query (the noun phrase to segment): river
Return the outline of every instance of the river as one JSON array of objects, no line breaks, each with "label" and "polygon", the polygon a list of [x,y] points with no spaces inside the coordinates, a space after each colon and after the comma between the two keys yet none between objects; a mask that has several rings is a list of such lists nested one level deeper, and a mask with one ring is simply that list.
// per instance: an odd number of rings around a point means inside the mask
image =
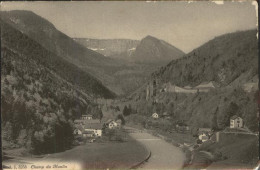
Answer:
[{"label": "river", "polygon": [[139,142],[144,145],[147,149],[151,151],[151,156],[148,161],[143,164],[139,167],[137,168],[148,169],[181,169],[183,165],[185,159],[185,155],[184,154],[180,148],[176,147],[160,138],[152,135],[146,132],[135,129],[134,128],[126,127],[126,129],[130,130],[133,132],[129,134]]}]

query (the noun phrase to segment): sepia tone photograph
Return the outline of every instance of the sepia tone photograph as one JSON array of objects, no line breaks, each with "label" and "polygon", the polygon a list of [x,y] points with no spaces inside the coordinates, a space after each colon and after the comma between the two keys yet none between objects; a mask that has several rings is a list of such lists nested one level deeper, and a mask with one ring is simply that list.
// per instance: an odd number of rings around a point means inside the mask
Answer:
[{"label": "sepia tone photograph", "polygon": [[87,1],[67,2],[63,1],[13,2],[1,2],[0,11],[1,39],[1,131],[2,169],[26,170],[39,169],[77,170],[100,169],[259,169],[259,111],[260,105],[258,63],[258,5],[256,1],[247,0],[238,2],[226,1]]}]

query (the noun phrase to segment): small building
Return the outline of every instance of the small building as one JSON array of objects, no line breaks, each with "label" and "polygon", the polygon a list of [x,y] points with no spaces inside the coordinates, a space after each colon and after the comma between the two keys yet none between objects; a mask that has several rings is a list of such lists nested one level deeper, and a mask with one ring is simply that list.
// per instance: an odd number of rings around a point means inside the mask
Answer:
[{"label": "small building", "polygon": [[231,117],[230,120],[230,128],[242,128],[243,126],[243,119],[240,117],[236,115],[235,115]]},{"label": "small building", "polygon": [[93,118],[93,116],[89,114],[85,115],[82,115],[81,118],[83,120],[92,120]]},{"label": "small building", "polygon": [[199,135],[199,139],[203,142],[204,142],[210,139],[210,138],[207,134],[203,133]]},{"label": "small building", "polygon": [[[76,120],[74,121],[76,129],[73,131],[74,135],[79,135],[85,137],[101,137],[102,135],[102,127],[103,127],[99,120],[91,119],[86,119],[82,120]],[[90,135],[93,134],[92,136]]]},{"label": "small building", "polygon": [[159,118],[159,115],[157,113],[153,113],[152,116],[152,118],[157,119]]},{"label": "small building", "polygon": [[83,130],[82,128],[76,128],[73,132],[74,135],[82,135],[84,131]]},{"label": "small building", "polygon": [[82,136],[85,137],[90,137],[88,138],[95,137],[95,135],[93,131],[84,131]]},{"label": "small building", "polygon": [[212,129],[208,128],[200,128],[198,129],[198,133],[199,139],[203,142],[204,142],[210,139],[213,134],[213,133]]},{"label": "small building", "polygon": [[100,120],[96,119],[76,119],[75,121],[74,119],[74,124],[79,125],[83,125],[88,124],[97,123],[101,124]]},{"label": "small building", "polygon": [[110,119],[106,121],[105,126],[110,129],[114,129],[118,127],[118,126],[117,122],[111,119]]},{"label": "small building", "polygon": [[97,137],[101,137],[102,135],[102,124],[100,123],[92,123],[84,125],[83,129],[84,127],[84,132],[93,132],[94,136]]}]

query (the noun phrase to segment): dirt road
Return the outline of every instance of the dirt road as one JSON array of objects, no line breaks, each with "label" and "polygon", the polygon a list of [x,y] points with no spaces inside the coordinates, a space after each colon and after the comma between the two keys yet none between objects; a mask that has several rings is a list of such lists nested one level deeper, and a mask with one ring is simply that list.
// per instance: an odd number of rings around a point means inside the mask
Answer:
[{"label": "dirt road", "polygon": [[148,161],[139,167],[139,168],[150,169],[181,169],[185,159],[185,156],[183,152],[177,147],[173,146],[173,145],[168,143],[160,138],[133,128],[127,127],[125,128],[130,131],[130,135],[143,145],[147,147],[147,149],[151,151],[151,156]]}]

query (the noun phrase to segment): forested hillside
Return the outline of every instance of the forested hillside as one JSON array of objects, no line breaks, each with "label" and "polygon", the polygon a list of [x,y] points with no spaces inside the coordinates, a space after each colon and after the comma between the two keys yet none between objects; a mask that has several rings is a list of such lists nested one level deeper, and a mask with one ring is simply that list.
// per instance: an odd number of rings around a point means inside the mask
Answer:
[{"label": "forested hillside", "polygon": [[73,139],[72,130],[73,132],[73,120],[82,114],[87,113],[97,113],[98,107],[91,101],[96,97],[103,97],[108,98],[115,96],[97,80],[68,62],[45,49],[40,45],[26,36],[21,32],[13,28],[1,20],[1,106],[3,138],[3,143],[11,143],[12,146],[7,145],[6,147],[25,147],[35,153],[47,153],[61,151],[71,147]]},{"label": "forested hillside", "polygon": [[255,30],[251,30],[249,31],[245,31],[226,34],[221,36],[217,37],[210,41],[186,55],[182,58],[178,60],[174,60],[165,67],[163,67],[158,71],[153,74],[153,78],[159,78],[163,82],[170,82],[179,86],[185,86],[187,85],[194,86],[204,82],[214,81],[218,83],[222,86],[225,86],[238,79],[242,82],[239,83],[244,83],[251,79],[253,76],[257,75],[257,65],[258,47],[256,35],[257,31]]},{"label": "forested hillside", "polygon": [[[224,129],[229,126],[230,116],[237,115],[243,118],[246,127],[253,131],[258,131],[257,117],[258,113],[257,99],[258,93],[257,89],[258,79],[258,50],[256,34],[255,30],[232,33],[217,37],[186,55],[182,58],[173,61],[156,72],[152,74],[150,81],[157,80],[156,95],[148,100],[146,100],[146,86],[137,91],[130,96],[132,107],[137,109],[137,113],[149,116],[156,111],[160,115],[165,113],[170,114],[172,125],[163,128],[170,129],[179,121],[184,121],[194,129],[202,127],[207,127],[215,129]],[[169,92],[164,90],[165,86],[169,82],[174,85],[184,88],[189,88],[206,83],[213,82],[214,86],[207,92],[188,93],[176,92]]]}]

